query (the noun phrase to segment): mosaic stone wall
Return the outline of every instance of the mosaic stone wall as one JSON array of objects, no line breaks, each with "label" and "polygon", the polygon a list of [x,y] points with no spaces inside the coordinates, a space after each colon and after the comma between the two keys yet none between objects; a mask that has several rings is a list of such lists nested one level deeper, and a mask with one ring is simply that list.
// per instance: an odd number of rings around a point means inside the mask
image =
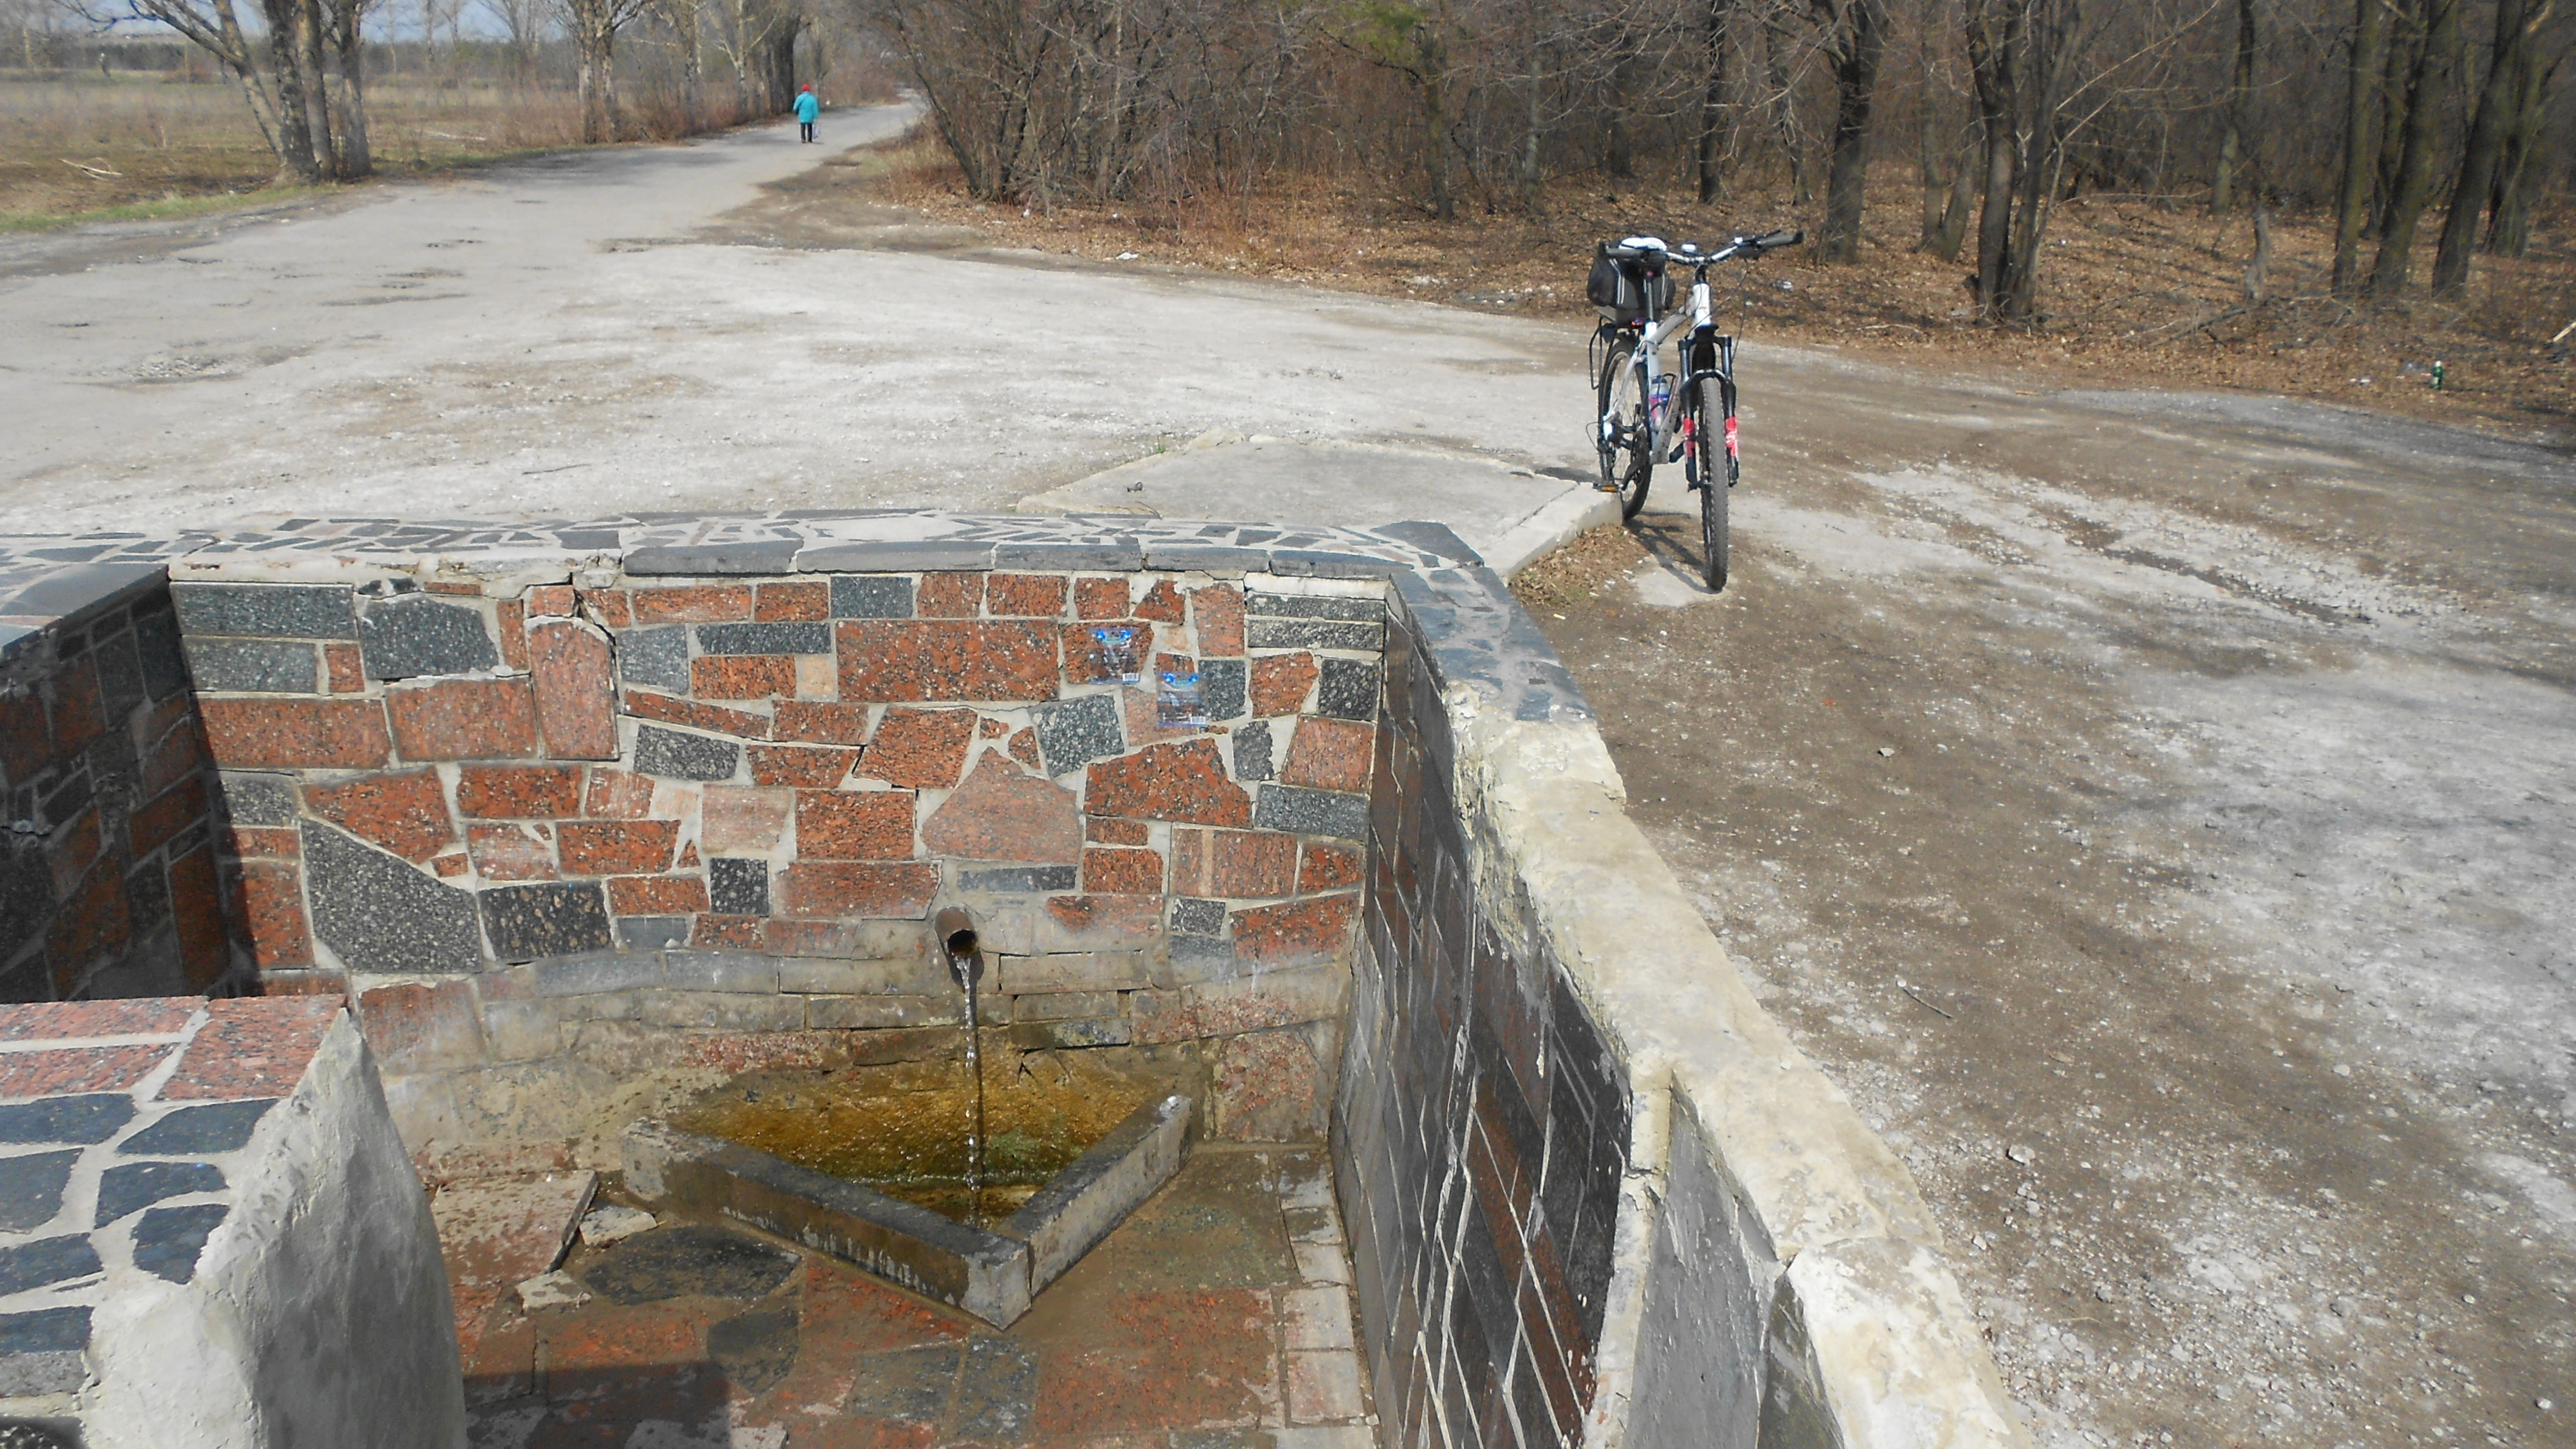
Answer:
[{"label": "mosaic stone wall", "polygon": [[929,939],[934,904],[969,905],[995,958],[986,1011],[1030,1046],[1151,1045],[1222,1037],[1218,1126],[1241,1136],[1313,1135],[1322,1129],[1332,1032],[1277,1033],[1338,1019],[1347,988],[1379,690],[1383,584],[1256,575],[962,571],[814,576],[635,578],[595,569],[579,581],[177,582],[172,595],[229,816],[226,865],[264,989],[349,990],[393,1076],[547,1055],[599,1018],[731,1034],[953,1028],[963,1013]]},{"label": "mosaic stone wall", "polygon": [[1,615],[0,692],[0,781],[8,812],[0,833],[0,1002],[206,991],[230,969],[211,820],[214,787],[159,567],[149,564],[94,572],[77,590],[26,590],[8,603],[7,612],[42,610],[49,592],[72,597],[99,589],[63,618],[36,614],[19,624]]},{"label": "mosaic stone wall", "polygon": [[1493,576],[1479,569],[1400,580],[1372,800],[1363,927],[1335,1129],[1338,1165],[1384,1442],[1394,1446],[1579,1444],[1594,1390],[1632,1115],[1625,1074],[1509,888],[1473,870],[1468,819],[1452,793],[1455,764],[1446,691],[1480,685],[1485,706],[1544,721],[1587,715],[1571,680]]}]

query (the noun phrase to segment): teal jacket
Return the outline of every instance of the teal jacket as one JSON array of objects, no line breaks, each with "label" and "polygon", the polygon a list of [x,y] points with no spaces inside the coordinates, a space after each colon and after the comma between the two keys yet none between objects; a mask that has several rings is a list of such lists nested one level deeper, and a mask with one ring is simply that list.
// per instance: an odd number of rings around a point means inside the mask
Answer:
[{"label": "teal jacket", "polygon": [[816,121],[819,111],[819,99],[812,91],[803,91],[798,94],[794,102],[794,114],[800,123],[810,124]]}]

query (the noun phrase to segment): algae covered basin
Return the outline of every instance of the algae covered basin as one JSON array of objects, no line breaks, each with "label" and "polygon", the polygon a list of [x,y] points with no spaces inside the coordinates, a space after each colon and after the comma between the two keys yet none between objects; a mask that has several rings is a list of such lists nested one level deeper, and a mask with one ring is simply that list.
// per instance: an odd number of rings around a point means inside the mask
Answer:
[{"label": "algae covered basin", "polygon": [[975,1102],[975,1078],[962,1062],[916,1063],[841,1069],[785,1069],[746,1074],[702,1095],[668,1119],[676,1128],[754,1148],[787,1162],[855,1182],[963,1223],[1006,1217],[1166,1087],[1146,1076],[1036,1056],[990,1063],[985,1083],[986,1150],[981,1198],[969,1190],[969,1138]]}]

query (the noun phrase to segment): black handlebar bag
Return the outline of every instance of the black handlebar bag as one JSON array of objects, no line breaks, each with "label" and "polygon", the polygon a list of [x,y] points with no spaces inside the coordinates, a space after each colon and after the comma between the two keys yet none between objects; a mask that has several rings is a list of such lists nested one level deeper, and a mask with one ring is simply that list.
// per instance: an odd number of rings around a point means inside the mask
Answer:
[{"label": "black handlebar bag", "polygon": [[1587,297],[1606,320],[1624,324],[1637,322],[1669,310],[1674,290],[1668,271],[1661,264],[1650,265],[1645,259],[1613,257],[1607,243],[1599,244],[1587,283]]}]

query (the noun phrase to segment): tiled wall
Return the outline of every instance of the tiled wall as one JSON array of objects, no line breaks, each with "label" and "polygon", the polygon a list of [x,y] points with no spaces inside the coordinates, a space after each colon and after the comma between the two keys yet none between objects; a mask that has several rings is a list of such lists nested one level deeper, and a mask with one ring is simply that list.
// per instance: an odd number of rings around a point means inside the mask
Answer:
[{"label": "tiled wall", "polygon": [[[1378,702],[1384,587],[1374,581],[984,571],[741,578],[632,578],[599,570],[572,584],[494,580],[175,583],[176,611],[229,812],[228,859],[247,947],[267,989],[348,989],[395,1076],[560,1051],[582,1022],[606,1018],[725,1033],[935,1028],[963,1017],[928,935],[933,904],[967,904],[994,959],[986,1012],[1032,1046],[1158,1045],[1336,1021],[1347,989]],[[1230,1048],[1216,1125],[1247,1137],[1320,1131],[1330,1032]]]},{"label": "tiled wall", "polygon": [[210,818],[213,784],[166,594],[153,568],[141,579],[60,619],[45,619],[8,641],[0,668],[0,779],[8,810],[0,834],[0,1002],[205,991],[230,968]]},{"label": "tiled wall", "polygon": [[[1390,1446],[1578,1444],[1593,1394],[1631,1121],[1626,1077],[1536,932],[1516,918],[1508,882],[1476,877],[1460,803],[1451,797],[1451,740],[1421,615],[1466,606],[1508,609],[1507,599],[1462,577],[1448,596],[1422,595],[1424,609],[1401,609],[1390,633],[1382,746],[1373,786],[1368,880],[1347,1052],[1336,1115],[1337,1157],[1385,1443]],[[1581,709],[1569,680],[1541,710]],[[1563,675],[1543,644],[1518,663]]]}]

